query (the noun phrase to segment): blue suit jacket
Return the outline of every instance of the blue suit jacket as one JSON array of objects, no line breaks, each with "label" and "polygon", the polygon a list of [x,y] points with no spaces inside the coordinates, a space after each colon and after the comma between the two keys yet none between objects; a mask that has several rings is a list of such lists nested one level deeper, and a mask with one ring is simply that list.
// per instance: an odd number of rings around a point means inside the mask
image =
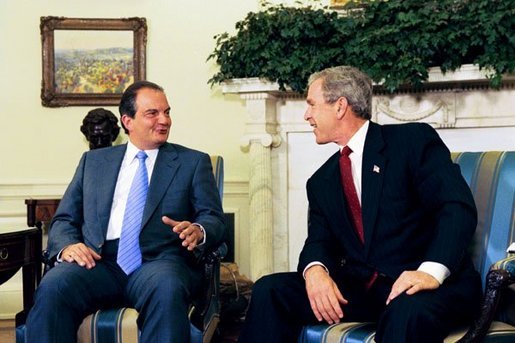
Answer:
[{"label": "blue suit jacket", "polygon": [[451,161],[450,153],[433,128],[426,124],[385,125],[381,126],[371,122],[365,141],[362,170],[362,210],[365,239],[365,245],[361,244],[348,215],[340,179],[339,162],[339,152],[333,155],[307,182],[307,192],[309,203],[308,237],[301,253],[298,269],[302,272],[309,262],[318,261],[328,267],[331,275],[342,275],[346,278],[368,280],[374,269],[395,280],[403,270],[416,270],[423,261],[433,261],[446,265],[453,275],[462,270],[471,270],[472,264],[466,252],[476,227],[476,210],[472,195],[457,166]]},{"label": "blue suit jacket", "polygon": [[[140,243],[144,260],[149,260],[182,256],[186,258],[191,257],[191,253],[181,246],[181,241],[176,233],[167,225],[160,218],[164,215],[178,221],[186,220],[200,224],[206,229],[206,246],[216,245],[223,239],[224,229],[223,213],[220,198],[211,168],[210,158],[207,154],[174,144],[164,143],[159,150],[149,186],[148,196],[143,216]],[[126,144],[113,147],[94,150],[84,153],[73,178],[64,195],[51,224],[48,247],[51,259],[68,245],[81,242],[101,254],[107,231],[113,197],[119,171],[126,149]]]}]

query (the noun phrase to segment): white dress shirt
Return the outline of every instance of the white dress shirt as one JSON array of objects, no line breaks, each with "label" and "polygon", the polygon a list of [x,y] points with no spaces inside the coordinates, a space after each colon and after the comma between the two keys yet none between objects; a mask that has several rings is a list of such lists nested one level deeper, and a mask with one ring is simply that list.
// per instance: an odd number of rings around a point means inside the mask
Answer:
[{"label": "white dress shirt", "polygon": [[[125,210],[128,196],[132,182],[139,164],[139,160],[135,157],[140,150],[133,144],[129,141],[127,145],[127,149],[120,168],[115,188],[108,226],[106,239],[109,240],[119,239],[121,234],[122,227]],[[151,150],[144,150],[147,155],[145,162],[150,185],[151,177],[159,149],[153,149]]]}]

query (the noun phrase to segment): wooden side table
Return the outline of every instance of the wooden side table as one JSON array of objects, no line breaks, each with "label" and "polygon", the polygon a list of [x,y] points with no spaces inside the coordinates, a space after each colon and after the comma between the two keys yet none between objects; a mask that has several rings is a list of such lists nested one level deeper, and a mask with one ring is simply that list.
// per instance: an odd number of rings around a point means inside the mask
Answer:
[{"label": "wooden side table", "polygon": [[42,264],[41,263],[42,239],[42,231],[38,228],[33,228],[29,229],[19,230],[0,234],[0,285],[8,280],[21,268],[23,280],[23,311],[16,315],[16,326],[24,323],[28,310],[32,307],[34,299],[33,299],[35,290],[41,279]]}]

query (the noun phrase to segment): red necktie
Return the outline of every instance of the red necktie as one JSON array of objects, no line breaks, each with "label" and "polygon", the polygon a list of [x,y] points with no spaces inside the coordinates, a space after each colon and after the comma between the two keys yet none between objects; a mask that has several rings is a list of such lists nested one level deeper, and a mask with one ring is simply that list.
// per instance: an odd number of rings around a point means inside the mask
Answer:
[{"label": "red necktie", "polygon": [[[347,145],[341,150],[341,155],[339,160],[341,179],[347,204],[355,230],[361,242],[364,243],[364,233],[361,208],[358,198],[352,175],[351,162],[349,155],[353,152]],[[378,276],[378,272],[374,271],[371,277],[365,284],[367,290],[371,288]]]},{"label": "red necktie", "polygon": [[358,198],[352,175],[351,162],[349,156],[352,151],[347,145],[341,150],[341,155],[339,160],[341,179],[342,184],[347,205],[354,228],[361,242],[364,243],[364,234],[361,207]]}]

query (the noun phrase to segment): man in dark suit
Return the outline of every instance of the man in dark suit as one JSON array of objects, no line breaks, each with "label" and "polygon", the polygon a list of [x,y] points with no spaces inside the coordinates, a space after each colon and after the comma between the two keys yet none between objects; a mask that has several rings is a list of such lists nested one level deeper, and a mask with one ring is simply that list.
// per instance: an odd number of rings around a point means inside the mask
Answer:
[{"label": "man in dark suit", "polygon": [[372,84],[368,76],[353,67],[334,67],[310,76],[305,119],[311,125],[318,144],[336,143],[342,148],[325,162],[306,183],[309,204],[308,235],[301,253],[297,272],[275,274],[263,277],[254,285],[251,303],[239,342],[295,342],[303,325],[325,322],[330,324],[342,321],[377,321],[376,342],[440,342],[452,328],[469,322],[478,309],[481,290],[480,278],[467,254],[467,249],[476,227],[476,208],[470,191],[457,166],[451,162],[449,151],[434,130],[427,124],[381,125],[370,122],[371,112]]},{"label": "man in dark suit", "polygon": [[[138,81],[126,89],[119,105],[122,125],[129,135],[129,141],[126,145],[93,150],[83,155],[75,174],[65,193],[51,225],[48,249],[56,264],[44,277],[36,292],[35,305],[29,315],[27,323],[27,337],[29,342],[72,342],[76,340],[77,329],[85,316],[99,309],[115,305],[128,305],[139,311],[138,325],[141,330],[140,342],[189,342],[188,306],[201,280],[201,271],[194,263],[194,251],[218,244],[223,238],[224,227],[222,207],[208,155],[179,145],[167,143],[171,124],[170,107],[162,87],[147,81]],[[134,205],[133,189],[137,175],[142,175],[138,183],[145,191],[142,204]],[[129,226],[137,229],[131,250],[127,250],[128,230]],[[127,266],[120,251],[126,251],[131,264]],[[132,219],[137,225],[128,225]]]}]

